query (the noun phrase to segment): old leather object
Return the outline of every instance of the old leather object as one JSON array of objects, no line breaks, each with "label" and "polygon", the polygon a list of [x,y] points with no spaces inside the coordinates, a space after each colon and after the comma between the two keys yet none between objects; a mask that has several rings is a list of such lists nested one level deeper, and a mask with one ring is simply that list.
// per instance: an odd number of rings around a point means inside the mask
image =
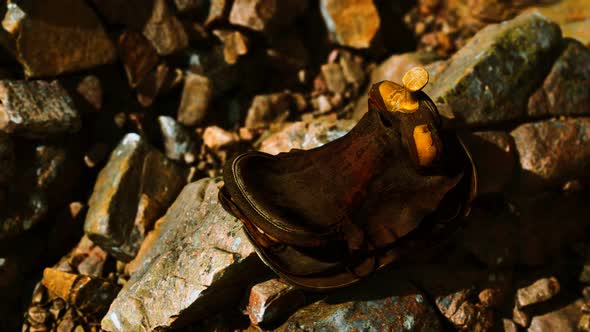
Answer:
[{"label": "old leather object", "polygon": [[[454,133],[442,131],[437,111],[432,101],[421,91],[412,92],[411,98],[418,102],[416,111],[409,112],[390,110],[400,103],[387,107],[379,87],[385,83],[397,93],[407,93],[402,86],[386,81],[374,84],[369,95],[369,111],[348,134],[323,146],[309,150],[295,150],[275,156],[259,152],[247,152],[236,157],[225,165],[224,174],[225,185],[220,191],[220,200],[226,209],[241,220],[261,259],[272,269],[290,283],[306,288],[319,290],[343,287],[352,284],[373,271],[420,249],[437,243],[456,227],[457,221],[469,212],[469,205],[476,192],[476,172],[468,152]],[[418,126],[424,127],[435,154],[428,155],[428,165],[422,165],[416,133]]]}]

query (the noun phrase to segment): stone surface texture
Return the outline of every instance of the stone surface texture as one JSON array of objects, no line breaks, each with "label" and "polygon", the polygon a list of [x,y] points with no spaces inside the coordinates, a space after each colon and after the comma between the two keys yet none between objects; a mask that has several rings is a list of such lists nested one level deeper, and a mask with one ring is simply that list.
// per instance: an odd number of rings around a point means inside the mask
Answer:
[{"label": "stone surface texture", "polygon": [[218,202],[218,181],[211,179],[203,179],[186,186],[170,208],[158,227],[161,234],[144,256],[143,264],[127,283],[113,303],[102,321],[102,328],[107,331],[150,331],[166,329],[172,326],[181,325],[184,319],[196,320],[204,318],[239,300],[239,294],[252,279],[264,270],[239,222],[225,211]]},{"label": "stone surface texture", "polygon": [[545,69],[551,66],[548,62],[559,47],[561,40],[560,27],[538,14],[520,15],[512,20],[486,27],[476,34],[465,46],[452,56],[446,68],[440,74],[435,84],[426,86],[425,92],[434,100],[442,114],[452,114],[456,126],[463,127],[488,125],[523,119],[526,113],[526,106],[529,96],[542,81]]},{"label": "stone surface texture", "polygon": [[581,117],[566,119],[555,119],[524,124],[515,129],[511,134],[514,138],[520,161],[521,171],[519,189],[532,191],[541,188],[558,188],[564,185],[567,181],[587,178],[590,165],[590,118]]},{"label": "stone surface texture", "polygon": [[52,135],[75,132],[81,127],[80,115],[74,105],[70,96],[57,81],[50,82],[40,81],[0,81],[0,100],[3,104],[0,108],[0,130],[6,133],[35,138],[47,137]]},{"label": "stone surface texture", "polygon": [[332,293],[325,298],[301,309],[293,315],[280,327],[275,331],[435,331],[441,330],[442,326],[434,309],[425,296],[406,281],[397,279],[393,273],[385,272],[373,276],[363,283],[344,290]]},{"label": "stone surface texture", "polygon": [[542,86],[529,98],[527,111],[530,116],[535,117],[566,115],[581,115],[590,113],[590,69],[590,50],[579,42],[575,40],[565,40],[564,50],[554,63]]},{"label": "stone surface texture", "polygon": [[333,40],[339,44],[345,46],[360,49],[365,49],[370,47],[379,30],[381,23],[377,8],[372,0],[320,0],[320,7],[325,24]]},{"label": "stone surface texture", "polygon": [[116,57],[115,47],[104,30],[99,19],[92,9],[84,1],[74,0],[57,0],[50,2],[39,2],[34,5],[26,4],[23,9],[17,5],[10,7],[10,11],[20,11],[17,15],[24,14],[16,25],[17,27],[13,33],[15,51],[28,77],[52,76],[69,72],[78,71],[113,62]]}]

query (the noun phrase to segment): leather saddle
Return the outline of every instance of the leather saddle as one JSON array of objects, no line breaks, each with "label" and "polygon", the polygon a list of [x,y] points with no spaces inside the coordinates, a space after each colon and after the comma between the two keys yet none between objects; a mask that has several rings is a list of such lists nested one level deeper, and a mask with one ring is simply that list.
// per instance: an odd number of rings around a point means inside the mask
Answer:
[{"label": "leather saddle", "polygon": [[476,190],[476,171],[468,151],[456,135],[442,129],[437,109],[429,97],[420,90],[427,82],[420,82],[421,68],[417,68],[418,77],[404,77],[404,86],[385,81],[374,84],[369,93],[369,110],[348,134],[323,146],[309,150],[295,150],[274,155],[258,152],[247,152],[232,159],[224,166],[224,185],[218,195],[225,209],[241,221],[260,258],[273,270],[287,281],[301,287],[318,290],[343,287],[354,283],[375,270],[441,241],[457,226],[460,219],[467,214]]}]

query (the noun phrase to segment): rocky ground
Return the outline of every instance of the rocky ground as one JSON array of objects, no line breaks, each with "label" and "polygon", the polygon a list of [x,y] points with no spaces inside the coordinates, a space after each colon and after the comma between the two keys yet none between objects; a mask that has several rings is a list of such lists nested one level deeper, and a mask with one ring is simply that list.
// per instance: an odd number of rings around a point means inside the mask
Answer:
[{"label": "rocky ground", "polygon": [[[51,1],[9,0],[1,3],[0,56],[0,331],[8,331],[235,331],[590,331],[590,52],[590,1],[421,0],[416,2],[357,0],[55,0]],[[399,82],[404,72],[417,64],[426,67],[431,76],[426,91],[444,116],[444,125],[459,132],[471,151],[478,167],[480,192],[463,227],[433,250],[421,251],[347,289],[326,293],[313,293],[294,288],[276,277],[259,259],[237,220],[222,209],[217,199],[222,163],[237,153],[253,149],[273,153],[317,147],[344,135],[367,110],[367,87],[383,79]]]}]

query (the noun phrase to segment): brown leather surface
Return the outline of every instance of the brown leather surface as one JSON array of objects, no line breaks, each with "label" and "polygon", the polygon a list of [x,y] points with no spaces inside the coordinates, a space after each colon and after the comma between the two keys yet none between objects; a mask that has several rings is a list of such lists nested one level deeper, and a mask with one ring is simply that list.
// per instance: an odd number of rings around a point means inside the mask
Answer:
[{"label": "brown leather surface", "polygon": [[[263,261],[286,279],[300,286],[315,289],[326,289],[344,286],[354,282],[363,276],[432,241],[438,241],[453,225],[453,221],[466,212],[473,194],[476,175],[467,152],[453,133],[442,132],[435,106],[425,94],[418,91],[419,109],[412,114],[386,111],[376,88],[371,89],[368,112],[348,134],[321,147],[306,151],[299,150],[274,156],[258,152],[251,152],[240,155],[226,164],[224,171],[225,187],[219,192],[225,207],[243,222],[250,237]],[[427,125],[432,135],[433,144],[437,150],[435,162],[427,167],[419,167],[412,135],[413,128],[418,125]]]}]

